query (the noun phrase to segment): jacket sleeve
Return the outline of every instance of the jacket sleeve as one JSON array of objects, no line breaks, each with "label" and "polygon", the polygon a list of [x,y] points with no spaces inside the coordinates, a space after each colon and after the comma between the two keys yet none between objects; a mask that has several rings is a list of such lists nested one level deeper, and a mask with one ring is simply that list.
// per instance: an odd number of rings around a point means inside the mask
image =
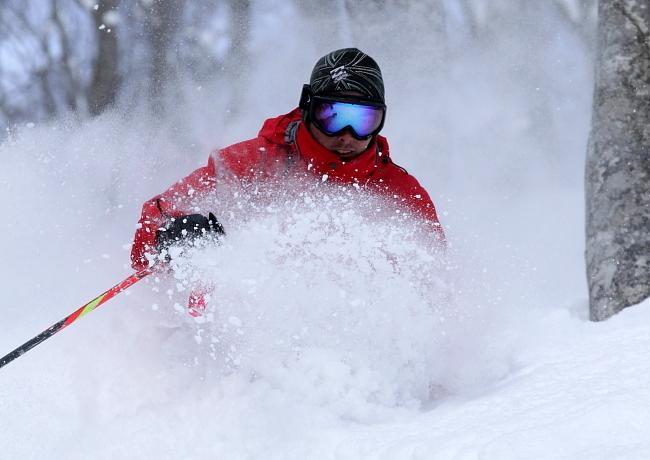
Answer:
[{"label": "jacket sleeve", "polygon": [[438,241],[444,246],[447,244],[446,237],[442,226],[439,220],[435,206],[427,191],[424,189],[414,177],[409,175],[410,186],[402,192],[407,206],[417,214],[423,217],[430,226]]},{"label": "jacket sleeve", "polygon": [[410,211],[423,218],[430,228],[437,241],[446,248],[447,242],[443,227],[439,221],[436,209],[432,200],[427,192],[420,184],[416,178],[411,175],[404,169],[396,165],[391,161],[384,176],[385,183],[393,198],[407,207]]},{"label": "jacket sleeve", "polygon": [[192,203],[198,198],[205,195],[214,189],[216,184],[215,179],[216,170],[214,156],[211,155],[206,166],[199,168],[172,186],[166,191],[145,202],[142,208],[141,216],[137,226],[131,252],[131,261],[133,269],[140,270],[146,268],[149,264],[147,254],[156,254],[156,233],[169,219],[192,213]]}]

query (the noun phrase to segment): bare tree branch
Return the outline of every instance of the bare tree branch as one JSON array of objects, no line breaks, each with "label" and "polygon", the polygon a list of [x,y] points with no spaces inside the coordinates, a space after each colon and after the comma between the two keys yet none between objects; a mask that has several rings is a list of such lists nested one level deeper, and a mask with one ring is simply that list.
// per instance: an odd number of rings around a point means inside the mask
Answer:
[{"label": "bare tree branch", "polygon": [[49,118],[53,117],[57,111],[56,100],[50,82],[49,74],[53,66],[53,62],[48,39],[47,34],[42,32],[37,32],[35,27],[29,20],[26,15],[25,10],[13,10],[14,15],[18,18],[23,26],[33,34],[44,61],[41,65],[38,65],[34,73],[42,94],[44,102],[43,105],[46,117]]}]

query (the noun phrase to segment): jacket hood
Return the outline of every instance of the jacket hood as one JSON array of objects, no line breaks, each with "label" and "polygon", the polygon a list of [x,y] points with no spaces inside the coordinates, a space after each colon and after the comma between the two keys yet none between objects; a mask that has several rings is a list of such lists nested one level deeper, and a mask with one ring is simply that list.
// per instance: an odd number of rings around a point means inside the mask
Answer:
[{"label": "jacket hood", "polygon": [[283,145],[287,143],[285,136],[288,126],[291,122],[301,120],[302,118],[302,112],[298,107],[289,113],[265,120],[259,132],[258,136],[266,139],[271,143]]}]

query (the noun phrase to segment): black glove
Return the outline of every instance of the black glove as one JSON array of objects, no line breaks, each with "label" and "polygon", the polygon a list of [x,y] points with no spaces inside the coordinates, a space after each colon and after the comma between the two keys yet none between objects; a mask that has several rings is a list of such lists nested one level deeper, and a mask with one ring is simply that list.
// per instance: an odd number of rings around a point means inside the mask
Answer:
[{"label": "black glove", "polygon": [[218,237],[226,234],[223,227],[213,213],[209,213],[208,217],[198,214],[185,215],[177,218],[173,218],[164,229],[161,229],[156,232],[156,246],[159,252],[174,244],[186,242],[193,242],[199,238],[212,234]]}]

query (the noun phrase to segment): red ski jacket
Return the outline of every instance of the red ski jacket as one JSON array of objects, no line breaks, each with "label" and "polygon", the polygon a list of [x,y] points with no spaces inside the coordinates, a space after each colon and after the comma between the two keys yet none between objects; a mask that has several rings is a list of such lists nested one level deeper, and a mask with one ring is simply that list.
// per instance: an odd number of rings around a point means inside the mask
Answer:
[{"label": "red ski jacket", "polygon": [[370,188],[397,202],[429,223],[438,240],[444,243],[444,233],[438,219],[434,205],[429,196],[416,179],[394,163],[390,157],[387,139],[378,135],[361,155],[344,162],[334,153],[321,146],[313,137],[303,123],[301,109],[295,109],[288,114],[266,120],[256,138],[232,145],[211,153],[207,165],[196,170],[163,193],[144,203],[131,252],[132,266],[137,270],[145,268],[148,264],[145,254],[155,253],[156,231],[167,223],[170,218],[193,213],[192,208],[197,199],[215,191],[219,184],[219,177],[232,176],[244,182],[278,177],[289,172],[310,176],[320,181],[324,179],[338,183],[348,183]]}]

